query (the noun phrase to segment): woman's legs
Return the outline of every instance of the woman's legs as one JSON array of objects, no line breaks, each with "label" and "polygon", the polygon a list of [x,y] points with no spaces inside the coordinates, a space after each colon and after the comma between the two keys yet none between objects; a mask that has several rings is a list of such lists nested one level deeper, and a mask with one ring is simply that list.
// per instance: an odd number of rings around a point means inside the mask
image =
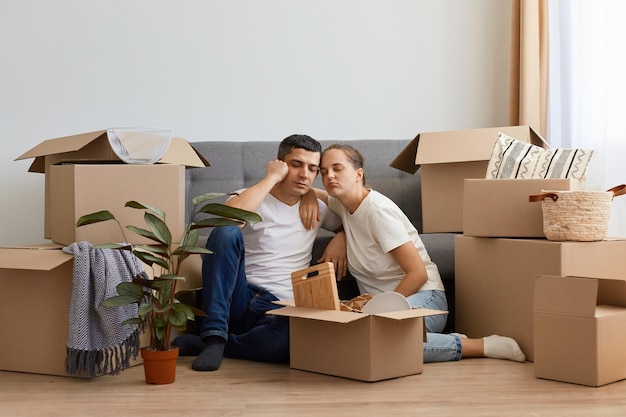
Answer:
[{"label": "woman's legs", "polygon": [[[446,315],[426,316],[424,321],[427,333],[427,340],[424,344],[424,362],[437,362],[455,360],[459,360],[463,358],[476,358],[485,357],[510,360],[521,362],[525,362],[525,356],[514,339],[496,335],[492,335],[484,338],[472,339],[456,334],[441,334],[446,324]],[[421,291],[407,298],[413,308],[426,308],[447,311],[448,307],[445,293],[441,291]]]}]

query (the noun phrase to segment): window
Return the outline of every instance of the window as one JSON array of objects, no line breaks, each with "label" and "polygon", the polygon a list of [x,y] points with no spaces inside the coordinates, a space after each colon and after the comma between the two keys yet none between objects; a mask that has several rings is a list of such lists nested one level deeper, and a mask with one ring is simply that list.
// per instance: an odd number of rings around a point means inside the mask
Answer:
[{"label": "window", "polygon": [[[568,147],[589,148],[597,150],[588,169],[586,189],[601,190],[626,182],[626,56],[624,52],[626,40],[626,2],[622,0],[551,0],[549,4],[549,86],[548,137],[553,147]],[[626,200],[614,199],[609,236],[626,236]]]}]

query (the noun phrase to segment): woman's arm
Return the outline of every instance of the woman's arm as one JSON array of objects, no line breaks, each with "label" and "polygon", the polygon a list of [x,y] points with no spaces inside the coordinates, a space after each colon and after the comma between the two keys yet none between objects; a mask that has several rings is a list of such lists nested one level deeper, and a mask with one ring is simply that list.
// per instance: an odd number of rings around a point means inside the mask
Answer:
[{"label": "woman's arm", "polygon": [[405,276],[395,289],[396,292],[400,293],[406,297],[416,293],[428,280],[427,272],[423,261],[413,243],[409,241],[402,245],[394,249],[390,252],[396,260],[400,266],[405,272]]}]

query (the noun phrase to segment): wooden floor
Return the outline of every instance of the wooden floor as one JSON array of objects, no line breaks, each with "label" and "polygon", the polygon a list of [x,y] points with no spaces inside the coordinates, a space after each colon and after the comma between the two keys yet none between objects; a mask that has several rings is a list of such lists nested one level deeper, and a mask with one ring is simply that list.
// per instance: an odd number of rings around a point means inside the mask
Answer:
[{"label": "wooden floor", "polygon": [[142,365],[128,369],[118,376],[108,376],[87,380],[0,371],[0,417],[39,416],[87,417],[166,416],[268,416],[272,417],[289,416],[359,417],[376,416],[569,416],[626,416],[626,380],[597,388],[537,379],[533,376],[533,364],[489,359],[468,359],[457,362],[425,364],[423,374],[372,383],[368,383],[291,369],[286,365],[267,364],[225,359],[220,371],[203,373],[190,370],[191,358],[180,358],[178,362],[177,379],[174,384],[156,386],[144,384]]}]

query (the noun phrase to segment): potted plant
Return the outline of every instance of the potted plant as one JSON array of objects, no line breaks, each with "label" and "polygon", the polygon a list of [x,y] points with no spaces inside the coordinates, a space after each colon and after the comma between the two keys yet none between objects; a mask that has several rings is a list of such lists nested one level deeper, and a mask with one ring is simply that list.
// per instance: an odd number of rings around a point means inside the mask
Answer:
[{"label": "potted plant", "polygon": [[[191,216],[178,243],[174,242],[166,221],[166,214],[158,208],[135,201],[128,201],[124,206],[134,209],[144,210],[144,218],[147,228],[128,225],[127,229],[154,242],[154,244],[136,245],[113,243],[95,246],[95,248],[105,248],[132,251],[135,256],[154,270],[153,279],[146,276],[136,276],[129,282],[120,283],[116,288],[118,294],[103,301],[100,306],[117,307],[130,304],[138,304],[138,316],[123,322],[123,324],[137,324],[141,331],[148,331],[150,336],[149,346],[141,348],[147,383],[174,383],[176,359],[178,355],[178,349],[171,346],[170,341],[172,329],[184,331],[188,321],[205,314],[200,310],[176,300],[176,285],[178,281],[186,279],[179,275],[183,263],[189,256],[198,254],[209,255],[214,253],[203,247],[197,246],[198,229],[260,222],[261,218],[258,214],[216,203],[205,203],[209,200],[226,194],[220,193],[207,193],[194,198]],[[162,354],[173,357],[173,366],[170,366],[171,376],[162,379],[152,374],[149,368],[149,356]],[[105,210],[81,216],[77,222],[77,227],[112,220],[118,223],[125,243],[127,241],[122,226],[110,211]],[[196,222],[195,218],[202,213],[210,216]]]}]

